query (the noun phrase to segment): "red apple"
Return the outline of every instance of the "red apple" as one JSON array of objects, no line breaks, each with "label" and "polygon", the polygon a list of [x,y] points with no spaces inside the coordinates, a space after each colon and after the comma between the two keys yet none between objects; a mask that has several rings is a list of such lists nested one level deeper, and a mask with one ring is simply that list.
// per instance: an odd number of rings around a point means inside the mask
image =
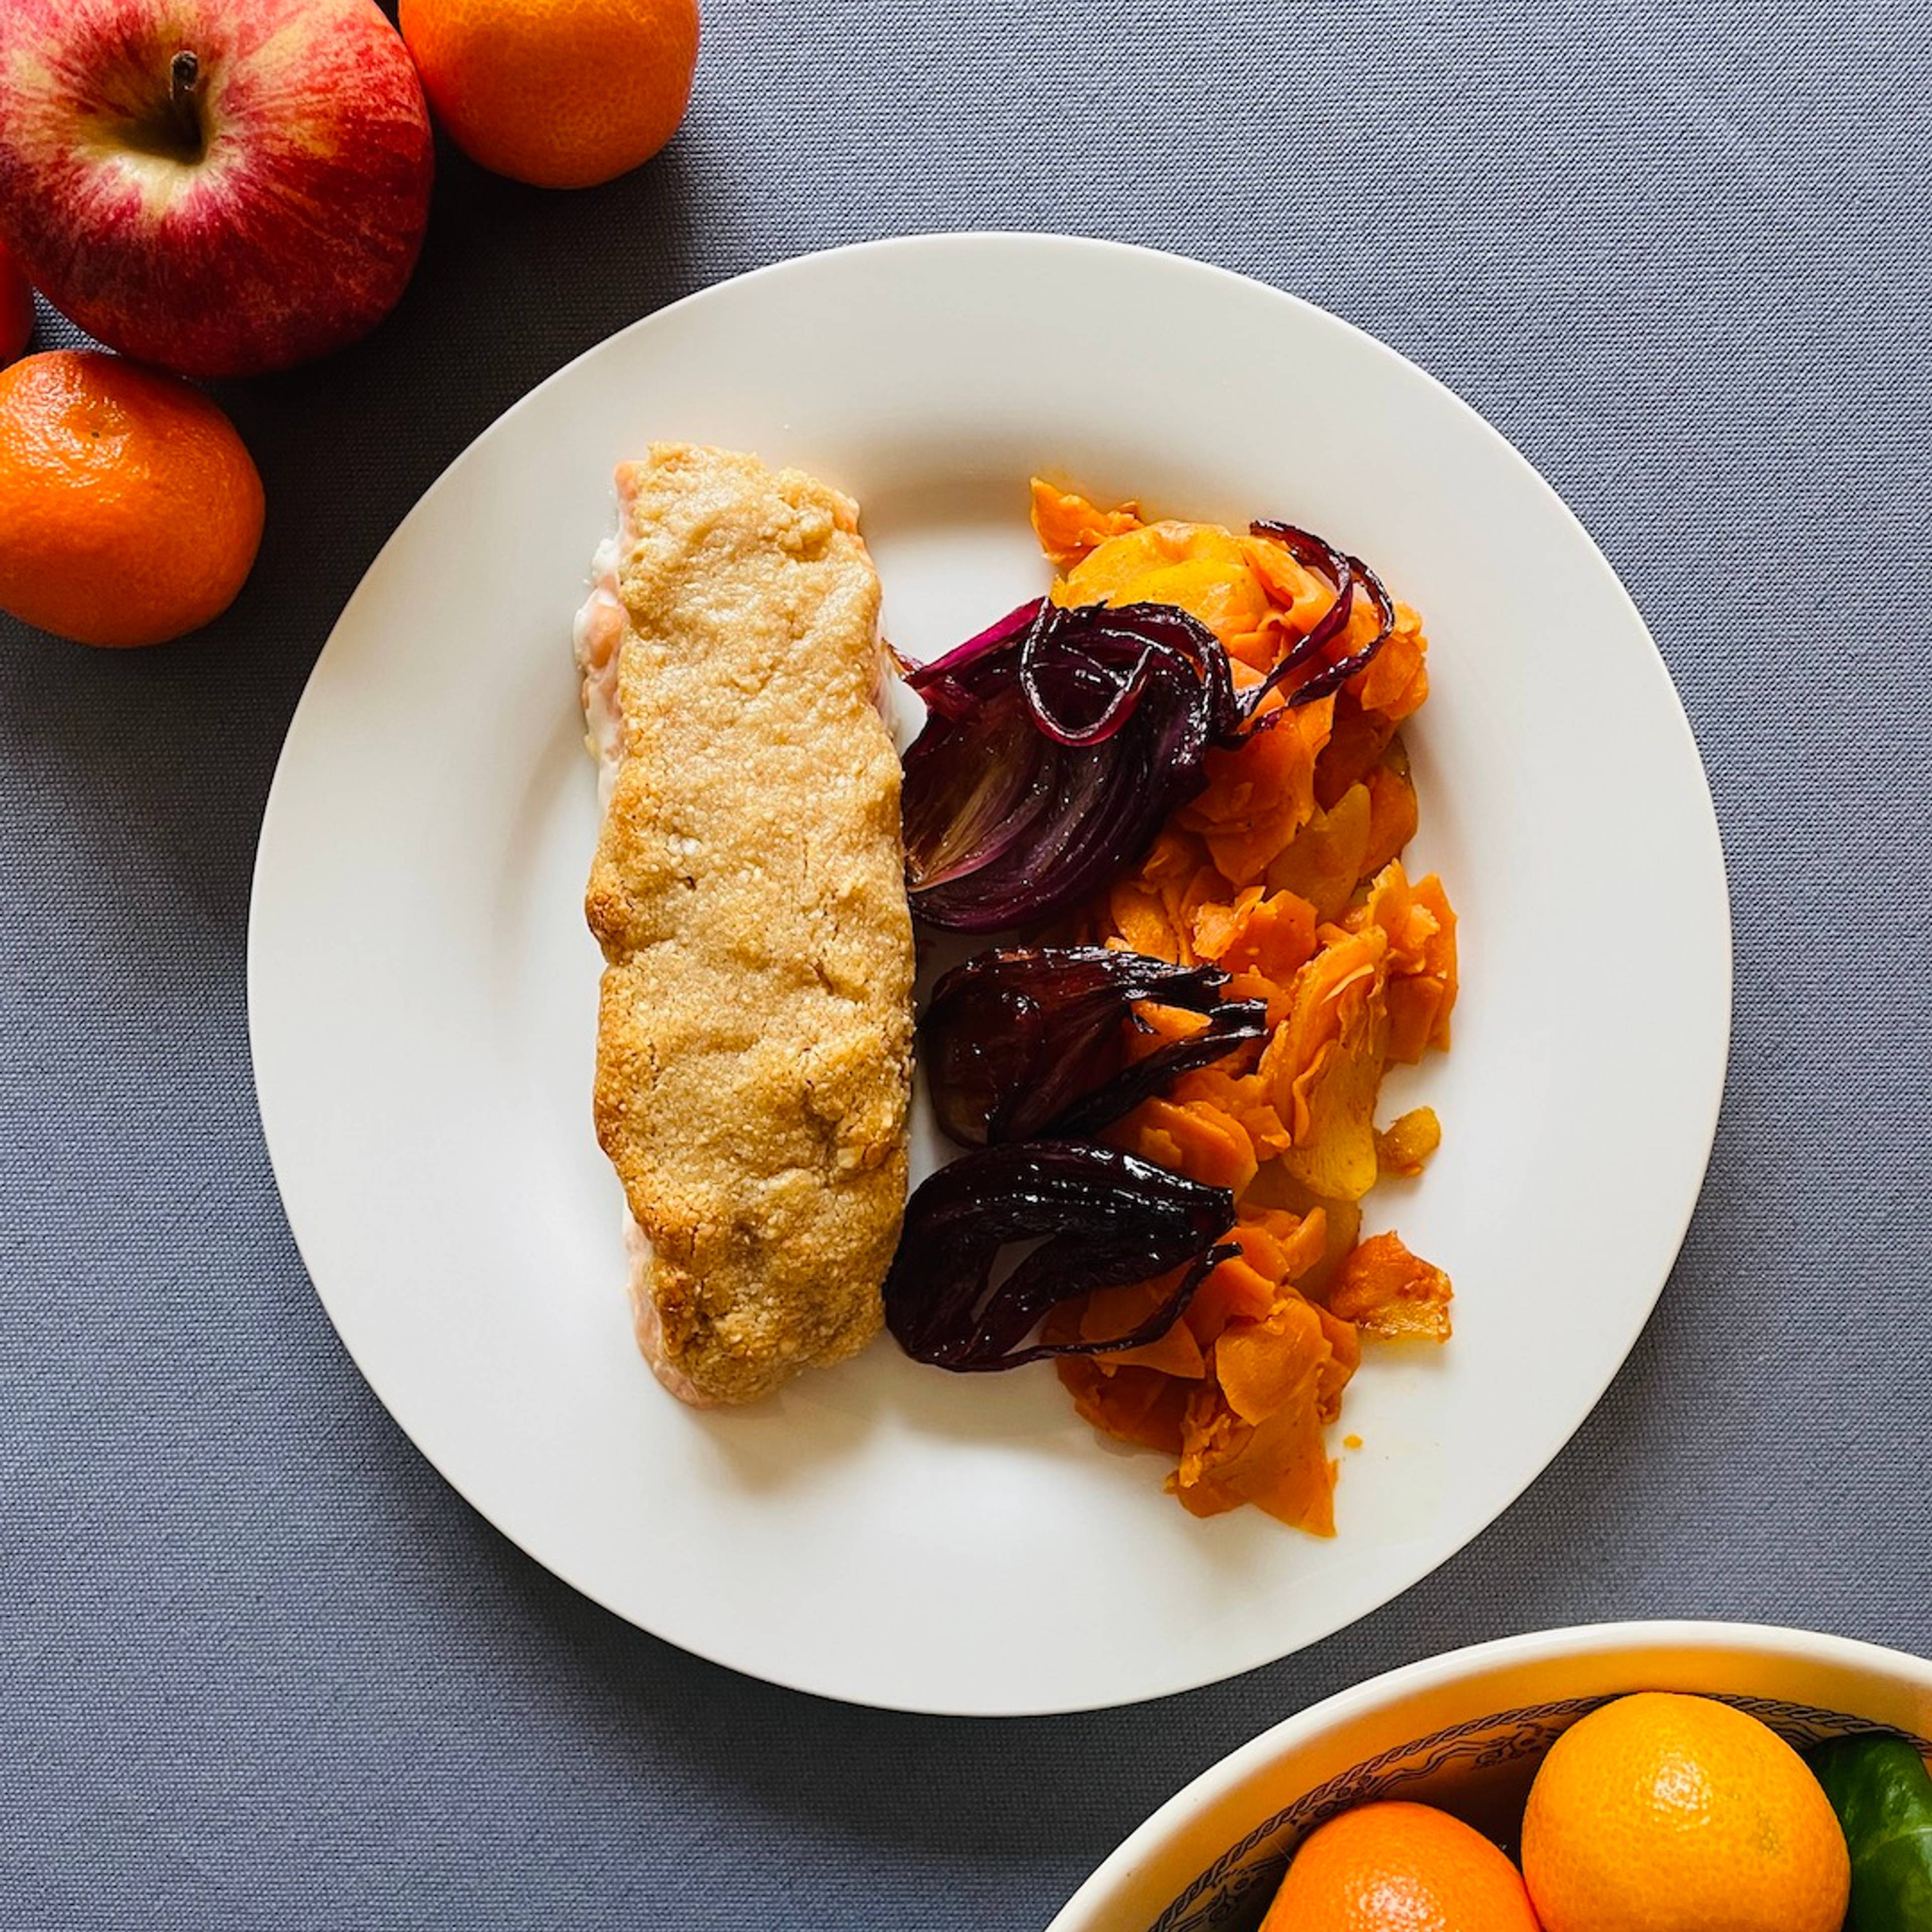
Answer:
[{"label": "red apple", "polygon": [[28,277],[58,308],[110,346],[190,375],[218,377],[262,373],[328,352],[364,334],[394,307],[414,268],[426,223],[433,168],[432,141],[422,88],[403,41],[371,0],[0,0],[0,233]]},{"label": "red apple", "polygon": [[32,290],[3,246],[0,245],[0,366],[11,362],[23,352],[30,338],[34,320]]}]

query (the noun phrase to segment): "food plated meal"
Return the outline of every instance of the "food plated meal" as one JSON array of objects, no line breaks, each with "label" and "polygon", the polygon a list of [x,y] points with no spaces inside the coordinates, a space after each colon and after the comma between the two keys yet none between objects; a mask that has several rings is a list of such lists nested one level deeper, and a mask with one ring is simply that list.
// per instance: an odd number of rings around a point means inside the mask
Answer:
[{"label": "food plated meal", "polygon": [[914,950],[900,862],[898,761],[879,709],[878,584],[850,501],[796,470],[770,470],[751,456],[664,443],[618,473],[622,521],[575,629],[590,742],[600,760],[604,814],[585,903],[604,956],[593,1108],[598,1138],[625,1186],[636,1332],[644,1354],[672,1392],[693,1402],[742,1402],[769,1393],[802,1366],[844,1359],[872,1338],[905,1197]]},{"label": "food plated meal", "polygon": [[[1052,1357],[1080,1413],[1103,1433],[1174,1457],[1169,1489],[1197,1516],[1252,1504],[1305,1531],[1331,1534],[1335,1469],[1324,1435],[1361,1359],[1361,1338],[1447,1340],[1450,1281],[1388,1232],[1360,1240],[1360,1202],[1384,1173],[1414,1176],[1440,1140],[1434,1113],[1414,1108],[1378,1132],[1373,1116],[1385,1067],[1447,1046],[1457,982],[1455,915],[1433,875],[1411,883],[1400,860],[1419,818],[1400,728],[1427,696],[1422,627],[1364,563],[1298,526],[1258,520],[1245,533],[1099,506],[1034,479],[1032,520],[1058,576],[1050,593],[910,677],[929,719],[906,758],[908,862],[917,915],[969,932],[1025,922],[1065,944],[985,953],[940,982],[921,1025],[940,1120],[971,1152],[919,1190],[887,1289],[888,1322],[912,1352],[952,1369],[992,1369]],[[1057,1237],[994,1285],[1000,1249],[1045,1234]]]},{"label": "food plated meal", "polygon": [[[1410,364],[1279,292],[1168,256],[1054,238],[935,236],[806,259],[706,291],[620,334],[506,416],[424,499],[344,615],[296,717],[266,817],[250,927],[250,1022],[268,1147],[323,1305],[402,1427],[490,1520],[536,1559],[646,1630],[738,1670],[826,1694],[919,1710],[1036,1714],[1168,1693],[1280,1658],[1364,1614],[1460,1547],[1534,1478],[1594,1403],[1653,1304],[1702,1172],[1726,1042],[1725,897],[1706,785],[1655,648],[1600,556],[1519,455]],[[668,1396],[634,1352],[619,1232],[622,1199],[590,1120],[602,954],[580,910],[601,814],[562,639],[598,536],[613,527],[612,473],[654,436],[728,445],[807,469],[858,502],[892,644],[926,664],[1053,582],[1028,519],[1028,478],[1244,532],[1251,512],[1304,520],[1376,567],[1427,618],[1432,692],[1406,737],[1422,819],[1402,860],[1412,882],[1436,869],[1463,922],[1454,1049],[1390,1076],[1376,1124],[1427,1103],[1445,1130],[1420,1181],[1381,1180],[1364,1214],[1455,1280],[1448,1344],[1370,1342],[1324,1445],[1341,1463],[1335,1540],[1289,1534],[1255,1507],[1198,1522],[1162,1490],[1179,1457],[1094,1438],[1048,1364],[994,1376],[940,1372],[884,1340],[756,1403],[699,1412]],[[946,937],[921,920],[921,1011],[944,972],[974,951],[1090,942],[1016,926]],[[919,1185],[952,1149],[930,1102],[931,1041],[914,1086],[910,1178]],[[420,720],[449,692],[463,700],[446,757],[423,757]],[[1133,314],[1181,346],[1151,384]],[[1662,910],[1641,932],[1599,916],[1633,897]],[[1593,935],[1552,974],[1550,933]],[[1066,1606],[1050,1639],[1036,1622],[1043,1598]]]},{"label": "food plated meal", "polygon": [[[906,754],[902,875],[897,776],[878,706],[878,585],[849,501],[809,478],[719,450],[663,444],[620,472],[620,531],[576,627],[589,738],[603,769],[604,820],[586,906],[605,957],[594,1108],[599,1138],[626,1185],[638,1340],[667,1387],[692,1402],[751,1400],[806,1365],[852,1354],[884,1318],[908,1354],[962,1373],[1053,1360],[1080,1413],[1104,1433],[1173,1456],[1172,1491],[1197,1516],[1252,1504],[1300,1528],[1331,1534],[1335,1466],[1325,1448],[1364,1337],[1447,1339],[1450,1282],[1390,1233],[1360,1240],[1360,1202],[1384,1173],[1417,1174],[1440,1138],[1428,1108],[1375,1126],[1384,1070],[1447,1046],[1456,982],[1454,916],[1438,880],[1410,880],[1400,859],[1419,817],[1399,728],[1427,695],[1421,627],[1363,563],[1296,526],[1157,522],[1034,482],[1033,522],[1060,575],[1048,592],[930,665],[902,667],[928,717]],[[920,1027],[935,1114],[964,1152],[904,1202],[911,961],[908,890],[914,912],[937,931],[1010,935],[939,978]],[[1010,1248],[1044,1242],[1004,1273]]]}]

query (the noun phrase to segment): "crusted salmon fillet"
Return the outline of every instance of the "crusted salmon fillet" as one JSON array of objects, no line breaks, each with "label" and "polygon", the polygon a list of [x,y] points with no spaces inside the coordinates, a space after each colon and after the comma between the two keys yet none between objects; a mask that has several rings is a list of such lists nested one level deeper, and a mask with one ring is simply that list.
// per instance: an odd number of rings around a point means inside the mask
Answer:
[{"label": "crusted salmon fillet", "polygon": [[617,546],[577,626],[591,743],[605,764],[605,809],[585,905],[604,954],[594,1094],[596,1130],[622,1182],[632,1222],[633,1297],[640,1345],[672,1391],[698,1403],[750,1402],[803,1367],[849,1358],[874,1336],[906,1196],[914,959],[899,826],[899,763],[879,706],[885,668],[877,631],[879,589],[850,500],[797,470],[772,470],[751,455],[666,443],[618,472],[624,515]]}]

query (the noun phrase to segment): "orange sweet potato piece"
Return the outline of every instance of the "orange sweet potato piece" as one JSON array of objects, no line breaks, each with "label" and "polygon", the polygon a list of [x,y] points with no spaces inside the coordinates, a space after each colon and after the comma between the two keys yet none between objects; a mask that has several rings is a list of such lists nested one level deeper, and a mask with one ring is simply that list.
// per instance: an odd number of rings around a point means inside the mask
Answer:
[{"label": "orange sweet potato piece", "polygon": [[1214,962],[1232,975],[1252,975],[1283,988],[1316,951],[1316,910],[1308,901],[1286,891],[1268,893],[1261,886],[1250,886],[1228,904],[1204,903],[1194,914],[1192,940],[1198,956]]},{"label": "orange sweet potato piece", "polygon": [[1106,1138],[1115,1145],[1211,1186],[1227,1187],[1238,1194],[1252,1180],[1258,1164],[1251,1138],[1239,1122],[1210,1102],[1180,1102],[1157,1096],[1142,1102],[1108,1130]]},{"label": "orange sweet potato piece", "polygon": [[1131,1130],[1118,1124],[1107,1130],[1106,1137],[1110,1143],[1154,1164],[1179,1173],[1186,1172],[1182,1146],[1175,1136],[1160,1128],[1144,1123]]},{"label": "orange sweet potato piece", "polygon": [[1385,1029],[1378,995],[1374,1013],[1361,1030],[1346,1034],[1314,1071],[1306,1091],[1306,1134],[1278,1158],[1285,1170],[1325,1199],[1358,1201],[1373,1186],[1379,1173],[1372,1118],[1384,1064],[1382,1041]]},{"label": "orange sweet potato piece", "polygon": [[1373,1136],[1373,1110],[1384,1068],[1387,1022],[1381,985],[1388,940],[1380,927],[1371,924],[1358,933],[1340,934],[1297,975],[1290,1014],[1265,1049],[1259,1070],[1275,1107],[1291,1133],[1292,1145],[1279,1159],[1283,1172],[1324,1200],[1358,1200],[1374,1184],[1377,1171]]},{"label": "orange sweet potato piece", "polygon": [[1231,1070],[1240,1063],[1233,1058],[1181,1076],[1168,1089],[1167,1097],[1180,1103],[1204,1105],[1226,1114],[1246,1130],[1259,1161],[1282,1151],[1290,1143],[1287,1130],[1270,1102],[1265,1085],[1257,1072],[1238,1073]]},{"label": "orange sweet potato piece", "polygon": [[1080,495],[1063,492],[1036,477],[1031,480],[1031,520],[1042,550],[1060,571],[1071,569],[1106,539],[1131,532],[1142,526],[1138,504],[1132,502],[1104,512]]},{"label": "orange sweet potato piece", "polygon": [[1245,1253],[1220,1263],[1203,1281],[1184,1315],[1183,1321],[1202,1349],[1211,1346],[1233,1320],[1260,1320],[1271,1308],[1276,1292],[1276,1282]]},{"label": "orange sweet potato piece", "polygon": [[1257,1424],[1290,1406],[1310,1400],[1314,1392],[1316,1368],[1328,1345],[1316,1312],[1298,1296],[1281,1297],[1264,1320],[1233,1324],[1215,1345],[1215,1376],[1228,1408],[1244,1421]]},{"label": "orange sweet potato piece", "polygon": [[[1304,1216],[1277,1210],[1250,1208],[1244,1204],[1235,1227],[1224,1238],[1242,1248],[1240,1261],[1224,1264],[1238,1273],[1244,1264],[1258,1277],[1267,1291],[1256,1308],[1235,1311],[1258,1319],[1266,1312],[1278,1290],[1292,1285],[1315,1264],[1325,1250],[1324,1210],[1318,1207]],[[1243,1282],[1244,1293],[1252,1292],[1251,1285]]]},{"label": "orange sweet potato piece", "polygon": [[[1269,1285],[1270,1303],[1274,1289],[1285,1278],[1287,1246],[1293,1232],[1293,1217],[1267,1211],[1255,1212],[1244,1210],[1226,1238],[1241,1248],[1244,1258]],[[1266,1312],[1265,1306],[1258,1314]]]},{"label": "orange sweet potato piece", "polygon": [[1360,1365],[1362,1347],[1355,1326],[1318,1304],[1314,1306],[1330,1349],[1330,1358],[1317,1373],[1317,1412],[1324,1424],[1339,1419],[1344,1390]]},{"label": "orange sweet potato piece", "polygon": [[1419,1061],[1438,1034],[1446,1034],[1446,992],[1441,982],[1433,978],[1419,976],[1392,980],[1385,995],[1389,1022],[1388,1054],[1391,1063],[1412,1064]]},{"label": "orange sweet potato piece", "polygon": [[1364,904],[1348,916],[1352,927],[1377,926],[1389,937],[1390,949],[1385,998],[1390,1020],[1387,1052],[1390,1060],[1412,1064],[1430,1046],[1447,1049],[1458,977],[1455,916],[1438,879],[1432,874],[1410,886],[1399,862],[1393,862],[1378,876]]},{"label": "orange sweet potato piece", "polygon": [[1419,709],[1427,697],[1428,682],[1424,660],[1426,641],[1418,614],[1405,605],[1397,604],[1394,628],[1370,664],[1350,682],[1350,689],[1365,711],[1378,714],[1394,724]]},{"label": "orange sweet potato piece", "polygon": [[1412,1255],[1394,1233],[1384,1233],[1364,1240],[1344,1260],[1326,1299],[1330,1312],[1370,1334],[1387,1338],[1420,1338],[1445,1342],[1450,1333],[1451,1284],[1444,1271]]},{"label": "orange sweet potato piece", "polygon": [[1427,970],[1430,944],[1438,935],[1440,922],[1430,904],[1418,896],[1400,860],[1391,860],[1375,874],[1363,899],[1346,914],[1342,922],[1346,930],[1358,934],[1372,928],[1381,931],[1388,942],[1390,970],[1394,973],[1414,973]]},{"label": "orange sweet potato piece", "polygon": [[1456,916],[1438,876],[1430,873],[1416,882],[1413,889],[1416,902],[1432,916],[1436,928],[1424,944],[1420,963],[1421,975],[1438,981],[1443,988],[1443,1002],[1429,1044],[1445,1052],[1450,1045],[1449,1022],[1459,986]]},{"label": "orange sweet potato piece", "polygon": [[1103,1434],[1178,1456],[1182,1451],[1182,1426],[1192,1384],[1143,1367],[1117,1367],[1106,1358],[1062,1357],[1054,1364],[1060,1378],[1072,1397],[1077,1413]]},{"label": "orange sweet potato piece", "polygon": [[1177,1319],[1167,1333],[1155,1342],[1134,1348],[1118,1352],[1106,1359],[1119,1366],[1137,1366],[1183,1380],[1198,1380],[1204,1374],[1204,1358],[1201,1348],[1186,1320]]},{"label": "orange sweet potato piece", "polygon": [[[1079,1330],[1082,1340],[1109,1340],[1125,1335],[1151,1317],[1172,1294],[1180,1278],[1178,1270],[1149,1281],[1098,1289],[1084,1297]],[[1178,1318],[1167,1332],[1154,1342],[1108,1355],[1104,1360],[1114,1366],[1138,1366],[1186,1379],[1198,1379],[1205,1373],[1202,1351],[1185,1320]]]},{"label": "orange sweet potato piece", "polygon": [[1414,787],[1407,776],[1385,760],[1372,768],[1366,779],[1370,799],[1370,827],[1359,878],[1372,878],[1396,859],[1416,832],[1419,820],[1418,803]]},{"label": "orange sweet potato piece", "polygon": [[1130,1058],[1137,1058],[1159,1049],[1162,1045],[1184,1041],[1204,1031],[1211,1023],[1208,1015],[1186,1009],[1166,1006],[1151,1001],[1142,1001],[1134,1005],[1130,1030]]},{"label": "orange sweet potato piece", "polygon": [[1196,913],[1205,904],[1231,896],[1232,887],[1214,868],[1200,839],[1171,825],[1160,835],[1136,872],[1115,882],[1106,894],[1106,916],[1113,930],[1134,950],[1191,966],[1198,963],[1192,937]]},{"label": "orange sweet potato piece", "polygon": [[1324,1370],[1333,1361],[1333,1351],[1319,1312],[1292,1292],[1279,1297],[1264,1321],[1232,1322],[1214,1346],[1212,1376],[1191,1394],[1183,1418],[1181,1459],[1173,1482],[1176,1496],[1192,1514],[1210,1516],[1250,1502],[1284,1522],[1319,1535],[1333,1534],[1334,1466],[1327,1456],[1320,1415]]},{"label": "orange sweet potato piece", "polygon": [[1318,924],[1332,923],[1340,918],[1361,878],[1371,831],[1371,801],[1366,782],[1352,785],[1330,811],[1317,810],[1312,818],[1268,865],[1264,875],[1269,890],[1292,892],[1313,904]]},{"label": "orange sweet potato piece", "polygon": [[1199,1397],[1184,1411],[1181,1460],[1172,1481],[1177,1499],[1193,1515],[1207,1517],[1250,1504],[1288,1526],[1325,1539],[1335,1534],[1334,1496],[1336,1466],[1327,1454],[1322,1424],[1312,1400],[1301,1408],[1284,1410],[1255,1427],[1240,1424],[1222,1412],[1191,1427]]},{"label": "orange sweet potato piece", "polygon": [[1236,656],[1254,655],[1258,637],[1274,608],[1237,538],[1216,526],[1164,520],[1108,537],[1081,558],[1051,590],[1052,601],[1060,605],[1154,602],[1180,607],[1197,617]]},{"label": "orange sweet potato piece", "polygon": [[1283,1286],[1300,1285],[1319,1264],[1328,1250],[1327,1220],[1330,1210],[1317,1205],[1300,1216],[1291,1216],[1280,1209],[1249,1210],[1263,1216],[1268,1223],[1280,1229],[1281,1224],[1289,1224],[1285,1232],[1276,1232],[1282,1250],[1282,1265],[1279,1280]]},{"label": "orange sweet potato piece", "polygon": [[1334,586],[1300,562],[1286,547],[1272,538],[1250,536],[1240,541],[1250,567],[1272,602],[1279,605],[1298,635],[1306,635],[1328,611],[1334,598]]},{"label": "orange sweet potato piece", "polygon": [[1366,713],[1346,686],[1335,697],[1329,736],[1317,759],[1315,784],[1316,802],[1323,810],[1330,810],[1353,784],[1365,782],[1370,772],[1382,760],[1394,736],[1394,724],[1379,712]]},{"label": "orange sweet potato piece", "polygon": [[1306,1296],[1325,1301],[1342,1264],[1357,1244],[1362,1218],[1358,1202],[1333,1202],[1326,1206],[1322,1252],[1298,1279],[1297,1285]]},{"label": "orange sweet potato piece", "polygon": [[1115,882],[1108,894],[1108,916],[1112,928],[1131,950],[1150,956],[1189,964],[1198,963],[1192,953],[1191,942],[1175,929],[1158,892],[1132,877]]},{"label": "orange sweet potato piece", "polygon": [[1315,770],[1317,757],[1328,739],[1332,700],[1288,710],[1276,724],[1252,732],[1238,748],[1210,752],[1207,758],[1208,786],[1178,814],[1178,824],[1202,834],[1216,868],[1237,886],[1252,884],[1315,812]]},{"label": "orange sweet potato piece", "polygon": [[1376,1132],[1376,1144],[1378,1163],[1382,1174],[1408,1178],[1416,1176],[1439,1145],[1442,1136],[1439,1121],[1432,1108],[1425,1106],[1407,1111],[1393,1121],[1388,1129]]}]

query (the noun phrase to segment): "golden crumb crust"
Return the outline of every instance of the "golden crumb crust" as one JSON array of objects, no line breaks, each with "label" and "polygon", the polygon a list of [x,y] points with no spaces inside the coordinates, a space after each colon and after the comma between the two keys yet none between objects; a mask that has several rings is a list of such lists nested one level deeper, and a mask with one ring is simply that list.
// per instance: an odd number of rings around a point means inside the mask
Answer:
[{"label": "golden crumb crust", "polygon": [[907,1190],[906,1120],[911,1072],[913,940],[903,876],[898,758],[880,710],[879,586],[850,500],[797,470],[772,470],[751,455],[663,443],[619,478],[628,506],[617,578],[628,622],[617,662],[621,749],[586,896],[586,917],[604,952],[593,1108],[598,1133],[653,1252],[640,1286],[654,1304],[667,1382],[710,1402],[743,1402],[770,1393],[800,1368],[854,1354],[881,1324],[880,1287],[896,1244]]}]

